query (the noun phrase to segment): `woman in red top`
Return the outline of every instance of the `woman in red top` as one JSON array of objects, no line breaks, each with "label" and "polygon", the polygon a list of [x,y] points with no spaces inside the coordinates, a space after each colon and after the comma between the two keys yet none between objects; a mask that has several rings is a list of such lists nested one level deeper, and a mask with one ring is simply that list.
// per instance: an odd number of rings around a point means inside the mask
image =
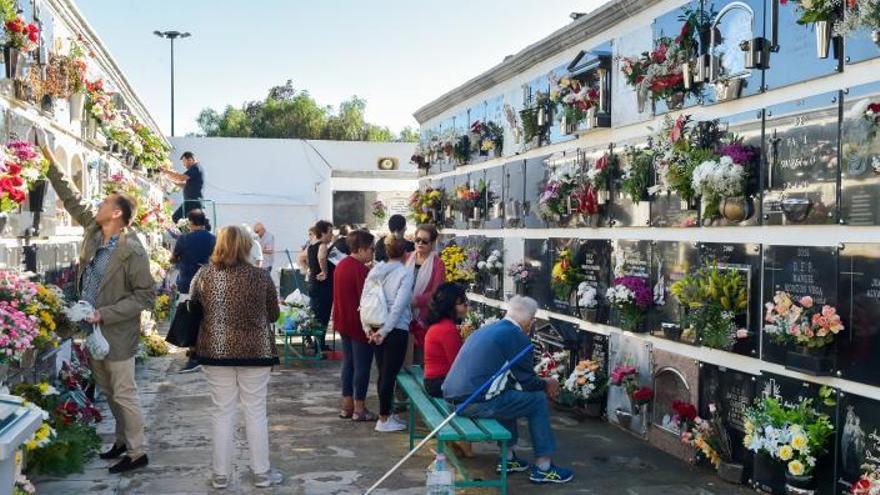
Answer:
[{"label": "woman in red top", "polygon": [[359,313],[360,298],[369,270],[366,264],[373,260],[373,235],[366,231],[358,230],[348,234],[347,241],[351,254],[340,261],[334,272],[333,289],[333,305],[332,316],[334,328],[342,337],[343,359],[341,372],[342,384],[342,408],[340,418],[358,421],[376,421],[376,416],[365,408],[365,398],[369,383],[373,356],[373,347],[368,341],[362,325]]},{"label": "woman in red top", "polygon": [[428,309],[436,290],[445,280],[445,268],[441,258],[434,250],[439,233],[434,225],[424,224],[417,227],[414,240],[415,246],[415,252],[411,253],[407,259],[406,266],[413,269],[415,282],[412,301],[413,319],[410,325],[410,333],[412,342],[408,345],[413,347],[411,355],[412,359],[407,364],[421,364],[423,360],[424,339],[427,326],[426,322]]},{"label": "woman in red top", "polygon": [[454,283],[444,283],[438,287],[429,308],[428,321],[430,325],[425,338],[424,375],[425,390],[433,397],[443,397],[441,386],[455,359],[463,343],[457,325],[466,317],[468,310],[468,303],[464,287]]}]

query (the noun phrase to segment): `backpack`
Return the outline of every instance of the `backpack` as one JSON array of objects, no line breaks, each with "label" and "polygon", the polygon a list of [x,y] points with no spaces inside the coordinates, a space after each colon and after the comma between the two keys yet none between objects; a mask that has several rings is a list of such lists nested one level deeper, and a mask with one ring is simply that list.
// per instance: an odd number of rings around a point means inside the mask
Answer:
[{"label": "backpack", "polygon": [[388,308],[383,286],[384,280],[394,271],[388,273],[382,278],[368,278],[365,283],[361,296],[359,305],[360,319],[366,332],[371,328],[383,326],[388,316]]}]

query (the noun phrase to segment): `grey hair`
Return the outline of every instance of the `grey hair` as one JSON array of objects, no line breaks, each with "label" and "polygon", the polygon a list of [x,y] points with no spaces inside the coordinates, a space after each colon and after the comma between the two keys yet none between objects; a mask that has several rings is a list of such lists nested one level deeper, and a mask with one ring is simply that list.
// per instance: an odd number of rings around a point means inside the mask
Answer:
[{"label": "grey hair", "polygon": [[529,297],[516,295],[512,297],[508,302],[506,316],[516,321],[521,321],[530,320],[535,317],[538,307],[537,301]]}]

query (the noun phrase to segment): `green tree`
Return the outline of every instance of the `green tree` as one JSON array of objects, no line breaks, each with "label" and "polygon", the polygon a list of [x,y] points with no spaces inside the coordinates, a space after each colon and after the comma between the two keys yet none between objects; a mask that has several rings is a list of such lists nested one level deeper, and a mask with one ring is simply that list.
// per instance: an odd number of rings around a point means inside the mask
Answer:
[{"label": "green tree", "polygon": [[418,130],[410,126],[405,126],[400,132],[399,136],[397,140],[401,142],[416,143],[420,141],[420,135]]}]

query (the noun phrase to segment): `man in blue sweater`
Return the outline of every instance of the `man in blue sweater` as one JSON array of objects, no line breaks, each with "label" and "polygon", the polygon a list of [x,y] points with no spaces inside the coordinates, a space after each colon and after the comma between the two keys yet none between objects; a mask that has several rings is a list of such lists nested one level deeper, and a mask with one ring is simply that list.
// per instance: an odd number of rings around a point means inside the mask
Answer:
[{"label": "man in blue sweater", "polygon": [[[534,483],[566,483],[573,478],[573,471],[552,464],[551,457],[555,451],[555,440],[550,423],[548,397],[555,398],[559,392],[558,380],[538,378],[534,370],[534,358],[529,354],[513,364],[507,373],[497,378],[484,393],[463,409],[461,416],[496,419],[511,432],[512,438],[508,452],[502,452],[508,459],[508,472],[521,472],[529,469],[529,465],[516,457],[514,451],[518,436],[517,418],[527,418],[535,459],[529,478]],[[442,386],[444,396],[453,406],[462,403],[498,370],[530,343],[529,335],[534,325],[537,303],[532,298],[516,296],[509,301],[506,315],[503,320],[478,330],[467,339],[458,354]]]}]

